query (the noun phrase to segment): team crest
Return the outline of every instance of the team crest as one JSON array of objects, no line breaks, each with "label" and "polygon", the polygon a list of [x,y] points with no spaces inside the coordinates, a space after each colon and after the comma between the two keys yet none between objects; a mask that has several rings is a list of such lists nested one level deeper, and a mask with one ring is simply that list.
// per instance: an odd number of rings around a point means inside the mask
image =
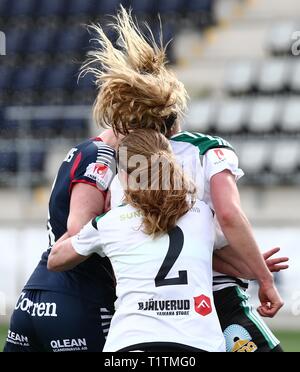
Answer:
[{"label": "team crest", "polygon": [[254,352],[258,349],[256,344],[252,341],[252,338],[247,330],[243,327],[239,325],[235,324],[232,325],[228,327],[227,327],[225,331],[224,330],[224,335],[226,342],[226,351],[229,352]]},{"label": "team crest", "polygon": [[195,311],[199,314],[203,316],[205,316],[209,315],[212,311],[211,301],[210,298],[204,295],[200,295],[202,296],[194,297],[194,301]]}]

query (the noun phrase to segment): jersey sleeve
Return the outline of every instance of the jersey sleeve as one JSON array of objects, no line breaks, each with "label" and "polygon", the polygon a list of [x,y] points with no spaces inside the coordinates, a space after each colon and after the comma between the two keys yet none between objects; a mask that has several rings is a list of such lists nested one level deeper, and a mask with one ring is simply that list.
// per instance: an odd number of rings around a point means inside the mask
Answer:
[{"label": "jersey sleeve", "polygon": [[116,171],[115,150],[102,142],[93,142],[78,154],[74,162],[71,172],[71,184],[80,183],[86,183],[96,187],[103,192],[107,191],[112,181]]},{"label": "jersey sleeve", "polygon": [[215,228],[215,237],[214,250],[218,250],[223,248],[228,245],[228,242],[222,231],[220,226],[215,216],[214,220]]},{"label": "jersey sleeve", "polygon": [[71,238],[71,242],[74,249],[78,254],[84,256],[88,256],[94,253],[96,253],[102,257],[105,257],[102,247],[100,234],[97,228],[97,223],[96,218],[83,227],[83,229],[77,235]]},{"label": "jersey sleeve", "polygon": [[220,173],[225,170],[229,170],[235,177],[236,181],[243,177],[244,173],[239,167],[239,163],[238,158],[234,151],[227,149],[215,148],[217,149],[212,149],[207,152],[204,156],[203,162],[205,173],[205,179],[209,182],[214,175]]}]

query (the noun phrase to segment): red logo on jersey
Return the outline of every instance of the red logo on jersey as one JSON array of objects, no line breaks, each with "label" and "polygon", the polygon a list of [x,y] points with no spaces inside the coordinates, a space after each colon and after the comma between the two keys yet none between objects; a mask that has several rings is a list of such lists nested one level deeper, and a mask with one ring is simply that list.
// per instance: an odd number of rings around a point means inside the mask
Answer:
[{"label": "red logo on jersey", "polygon": [[224,152],[220,149],[216,149],[218,150],[214,150],[214,151],[216,155],[219,159],[219,160],[223,160],[225,156]]},{"label": "red logo on jersey", "polygon": [[194,297],[195,307],[195,311],[200,314],[200,315],[205,316],[209,315],[212,311],[211,301],[210,298],[204,295],[200,295],[202,296]]},{"label": "red logo on jersey", "polygon": [[94,167],[93,172],[94,173],[101,175],[106,171],[108,167],[105,165],[96,163]]}]

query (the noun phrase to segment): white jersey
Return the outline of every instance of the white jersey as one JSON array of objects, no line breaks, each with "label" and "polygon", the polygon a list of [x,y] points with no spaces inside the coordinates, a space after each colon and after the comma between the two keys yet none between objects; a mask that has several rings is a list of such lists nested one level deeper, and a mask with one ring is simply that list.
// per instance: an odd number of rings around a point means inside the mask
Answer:
[{"label": "white jersey", "polygon": [[[213,206],[210,193],[210,181],[213,176],[225,170],[229,170],[235,177],[237,182],[244,174],[239,167],[238,158],[229,143],[218,137],[214,137],[198,133],[182,132],[172,137],[170,141],[172,148],[178,162],[183,168],[186,174],[195,182],[197,189],[198,199],[205,201],[213,210]],[[238,285],[245,289],[248,287],[248,282],[242,279],[230,277],[220,273],[214,272],[214,276],[213,287],[214,291],[220,290],[232,286]],[[119,206],[122,202],[124,194],[120,181],[117,175],[113,181],[111,187],[111,203],[112,207]],[[224,246],[227,245],[226,239],[224,237]]]},{"label": "white jersey", "polygon": [[179,344],[192,351],[199,349],[211,352],[225,352],[224,339],[213,302],[212,283],[212,258],[213,248],[220,248],[211,209],[203,202],[197,201],[194,207],[178,221],[177,226],[167,234],[153,239],[142,231],[142,214],[129,205],[121,206],[113,209],[105,215],[96,219],[84,227],[78,235],[72,238],[72,245],[78,254],[85,256],[95,253],[109,258],[113,267],[117,284],[116,289],[117,293],[116,310],[112,320],[104,351],[109,352],[120,351],[133,346],[137,349],[144,344],[155,343]]}]

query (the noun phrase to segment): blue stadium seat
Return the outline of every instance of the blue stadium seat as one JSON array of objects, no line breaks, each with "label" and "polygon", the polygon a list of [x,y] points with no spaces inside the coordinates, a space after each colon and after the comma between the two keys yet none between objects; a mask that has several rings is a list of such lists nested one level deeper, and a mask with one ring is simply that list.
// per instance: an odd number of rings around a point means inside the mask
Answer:
[{"label": "blue stadium seat", "polygon": [[36,11],[36,15],[41,17],[60,16],[64,15],[66,10],[67,0],[39,0],[38,2],[38,6]]},{"label": "blue stadium seat", "polygon": [[94,76],[90,73],[83,76],[79,78],[81,79],[76,80],[75,83],[75,89],[84,90],[95,89],[94,78]]},{"label": "blue stadium seat", "polygon": [[74,87],[74,78],[76,81],[76,67],[72,65],[68,64],[57,64],[59,65],[54,65],[47,68],[44,78],[43,87],[46,91],[56,89],[68,89]]},{"label": "blue stadium seat", "polygon": [[186,11],[190,13],[206,13],[210,14],[212,13],[214,0],[186,0],[185,3]]},{"label": "blue stadium seat", "polygon": [[97,6],[97,1],[89,0],[71,0],[68,5],[67,12],[68,16],[71,15],[71,16],[75,15],[77,16],[82,15],[93,14],[93,13]]},{"label": "blue stadium seat", "polygon": [[13,0],[15,1],[10,1],[8,12],[10,17],[17,17],[26,16],[28,17],[33,15],[38,1],[36,0]]},{"label": "blue stadium seat", "polygon": [[60,30],[57,34],[56,38],[56,42],[55,51],[59,53],[69,53],[80,52],[80,50],[84,45],[85,41],[87,40],[88,34],[86,30],[82,27],[78,26],[72,26],[68,28]]},{"label": "blue stadium seat", "polygon": [[14,69],[12,67],[8,66],[0,65],[0,91],[8,89],[10,86],[11,78],[13,74]]},{"label": "blue stadium seat", "polygon": [[27,46],[25,42],[27,34],[22,30],[16,27],[14,27],[5,31],[6,35],[6,54],[10,56],[15,54],[20,53],[26,52],[26,48]]},{"label": "blue stadium seat", "polygon": [[67,119],[62,122],[62,134],[70,137],[74,137],[82,135],[86,135],[85,134],[87,130],[87,126],[86,122],[82,119]]},{"label": "blue stadium seat", "polygon": [[96,12],[103,15],[108,15],[115,14],[118,9],[120,9],[120,5],[122,4],[126,9],[127,7],[128,1],[126,0],[100,0],[102,1],[98,1]]},{"label": "blue stadium seat", "polygon": [[14,78],[13,84],[13,89],[17,91],[38,89],[42,74],[43,74],[45,68],[29,65],[31,66],[22,66],[20,67],[15,71],[16,75]]},{"label": "blue stadium seat", "polygon": [[17,120],[12,121],[10,120],[6,120],[2,119],[1,122],[0,126],[0,130],[3,136],[6,137],[16,137],[16,136],[18,133],[20,122]]},{"label": "blue stadium seat", "polygon": [[61,128],[61,121],[59,120],[41,119],[39,120],[32,120],[31,125],[31,131],[35,137],[50,137],[55,134],[59,132]]},{"label": "blue stadium seat", "polygon": [[8,12],[8,8],[10,0],[0,0],[0,17],[6,17]]},{"label": "blue stadium seat", "polygon": [[43,172],[45,164],[45,159],[46,155],[44,151],[32,151],[29,156],[30,162],[30,171],[32,172],[36,172],[40,173]]},{"label": "blue stadium seat", "polygon": [[156,0],[156,11],[161,14],[172,13],[181,13],[183,10],[186,3],[186,0]]},{"label": "blue stadium seat", "polygon": [[156,1],[154,0],[129,0],[127,6],[133,9],[133,14],[151,14],[155,13],[156,9]]},{"label": "blue stadium seat", "polygon": [[31,31],[28,36],[27,51],[29,53],[49,53],[53,51],[54,43],[54,39],[57,31],[55,29],[46,27],[41,27],[41,28],[34,30]]},{"label": "blue stadium seat", "polygon": [[0,155],[0,172],[16,172],[17,170],[17,162],[18,164],[17,154],[15,150],[13,149],[9,150],[1,150]]}]

